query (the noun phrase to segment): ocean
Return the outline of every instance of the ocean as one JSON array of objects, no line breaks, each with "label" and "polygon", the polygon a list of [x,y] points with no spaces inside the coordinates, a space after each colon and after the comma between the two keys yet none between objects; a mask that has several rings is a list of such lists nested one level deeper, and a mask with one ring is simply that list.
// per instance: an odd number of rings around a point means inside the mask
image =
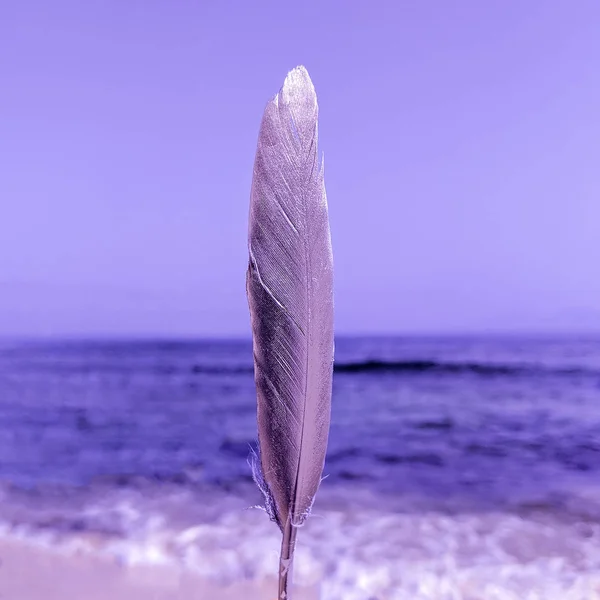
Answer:
[{"label": "ocean", "polygon": [[[299,534],[295,578],[300,582],[321,581],[322,598],[327,600],[490,599],[590,600],[600,597],[600,337],[432,337],[336,338],[332,423],[324,478],[310,519]],[[110,556],[124,565],[174,563],[220,582],[259,578],[275,573],[281,534],[262,511],[252,508],[261,502],[247,459],[256,441],[256,404],[250,341],[26,341],[0,343],[0,536],[25,538],[60,552],[92,552]]]}]

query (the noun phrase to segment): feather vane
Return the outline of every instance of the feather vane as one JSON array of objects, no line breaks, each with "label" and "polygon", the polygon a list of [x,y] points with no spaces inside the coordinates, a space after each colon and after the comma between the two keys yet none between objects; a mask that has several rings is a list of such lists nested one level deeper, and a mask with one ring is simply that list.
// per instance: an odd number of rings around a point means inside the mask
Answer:
[{"label": "feather vane", "polygon": [[287,582],[282,593],[282,573],[287,578],[292,562],[296,528],[302,525],[309,513],[321,480],[327,445],[330,421],[333,355],[333,265],[323,165],[318,159],[318,105],[314,88],[305,67],[297,67],[288,74],[281,90],[266,106],[261,124],[254,166],[249,219],[249,265],[247,273],[247,291],[252,325],[259,443],[259,457],[255,459],[255,478],[265,496],[267,511],[283,532],[280,579],[280,598],[287,598]]}]

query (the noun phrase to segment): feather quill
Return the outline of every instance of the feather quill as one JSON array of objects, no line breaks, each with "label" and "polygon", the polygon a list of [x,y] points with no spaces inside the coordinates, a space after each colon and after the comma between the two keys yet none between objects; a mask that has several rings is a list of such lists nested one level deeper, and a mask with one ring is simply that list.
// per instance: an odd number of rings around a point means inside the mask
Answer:
[{"label": "feather quill", "polygon": [[317,146],[318,108],[315,90],[306,69],[300,65],[289,73],[280,91],[266,106],[260,128],[253,173],[249,221],[249,265],[247,273],[247,291],[253,336],[259,452],[252,462],[255,480],[264,496],[266,510],[282,531],[279,579],[279,599],[287,599],[297,529],[309,515],[322,476],[330,423],[334,343],[333,330],[333,265],[323,165],[319,164]]}]

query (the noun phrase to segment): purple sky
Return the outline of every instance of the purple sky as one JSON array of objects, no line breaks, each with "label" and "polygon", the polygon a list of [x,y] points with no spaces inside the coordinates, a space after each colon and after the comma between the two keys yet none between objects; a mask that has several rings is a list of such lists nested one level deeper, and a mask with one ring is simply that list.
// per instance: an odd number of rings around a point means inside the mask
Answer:
[{"label": "purple sky", "polygon": [[313,78],[320,101],[320,147],[324,151],[336,274],[337,332],[475,331],[600,326],[600,4],[595,0],[571,2],[507,0],[439,2],[220,2],[181,0],[27,1],[3,3],[0,12],[0,334],[113,335],[250,335],[245,291],[247,212],[256,139],[264,105],[293,66],[304,64]]}]

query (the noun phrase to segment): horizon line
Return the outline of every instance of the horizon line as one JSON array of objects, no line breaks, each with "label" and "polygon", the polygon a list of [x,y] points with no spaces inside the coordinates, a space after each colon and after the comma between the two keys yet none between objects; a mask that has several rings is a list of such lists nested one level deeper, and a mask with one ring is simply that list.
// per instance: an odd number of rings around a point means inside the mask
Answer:
[{"label": "horizon line", "polygon": [[[453,339],[458,338],[482,338],[486,337],[509,338],[543,338],[588,337],[595,338],[600,337],[600,328],[580,329],[533,329],[517,328],[511,329],[448,330],[413,330],[386,332],[342,332],[335,334],[335,339],[397,339],[401,338],[412,339],[439,338]],[[252,342],[252,335],[228,334],[176,334],[154,333],[76,333],[0,334],[0,342],[111,342],[115,343],[144,342],[184,343],[226,341],[233,342]]]}]

